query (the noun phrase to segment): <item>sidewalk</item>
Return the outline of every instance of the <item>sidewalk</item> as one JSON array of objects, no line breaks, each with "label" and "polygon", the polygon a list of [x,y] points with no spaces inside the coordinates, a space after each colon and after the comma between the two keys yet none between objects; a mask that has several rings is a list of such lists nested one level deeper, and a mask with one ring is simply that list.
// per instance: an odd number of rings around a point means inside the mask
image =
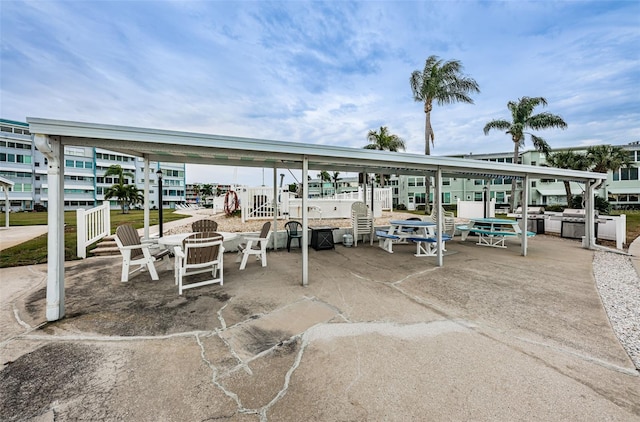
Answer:
[{"label": "sidewalk", "polygon": [[0,269],[0,282],[14,281],[9,292],[1,297],[0,354],[0,420],[205,420],[222,419],[241,422],[317,420],[400,421],[419,420],[640,421],[640,376],[613,332],[593,281],[593,252],[581,248],[577,242],[548,236],[536,236],[525,258],[515,242],[504,249],[488,248],[457,240],[448,242],[444,268],[437,267],[432,259],[415,258],[412,245],[398,245],[392,255],[370,245],[309,252],[311,282],[306,288],[299,285],[301,256],[300,250],[269,252],[267,268],[253,262],[240,272],[232,254],[225,255],[224,285],[192,289],[178,296],[171,267],[160,265],[158,282],[143,273],[124,284],[119,281],[121,257],[100,257],[66,263],[66,318],[37,328],[44,320],[46,265]]},{"label": "sidewalk", "polygon": [[7,249],[29,240],[47,233],[48,229],[48,225],[39,225],[37,226],[16,226],[0,229],[0,250]]}]

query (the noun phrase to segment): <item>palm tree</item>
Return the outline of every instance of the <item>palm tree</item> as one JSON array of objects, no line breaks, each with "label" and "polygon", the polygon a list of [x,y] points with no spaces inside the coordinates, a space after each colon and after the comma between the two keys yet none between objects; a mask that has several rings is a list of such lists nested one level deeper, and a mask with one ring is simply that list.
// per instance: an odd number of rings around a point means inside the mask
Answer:
[{"label": "palm tree", "polygon": [[203,184],[200,188],[200,192],[202,195],[204,202],[205,206],[207,205],[207,201],[210,197],[214,195],[213,191],[213,185],[209,184]]},{"label": "palm tree", "polygon": [[105,199],[117,198],[117,199],[120,204],[123,214],[128,212],[129,196],[131,193],[129,186],[136,187],[134,186],[125,184],[125,177],[129,178],[133,180],[135,177],[132,173],[126,172],[124,170],[120,165],[116,164],[110,166],[104,174],[105,177],[112,176],[117,176],[118,182],[105,190]]},{"label": "palm tree", "polygon": [[[547,164],[552,167],[575,170],[587,170],[590,166],[589,161],[586,155],[569,150],[561,151],[549,154],[546,158]],[[567,179],[563,181],[566,193],[567,204],[570,208],[573,201],[573,196],[571,190],[570,183]]]},{"label": "palm tree", "polygon": [[610,171],[616,172],[622,167],[629,167],[631,163],[631,160],[627,152],[621,146],[601,145],[596,146],[592,146],[587,149],[586,157],[592,167],[592,171],[603,173]]},{"label": "palm tree", "polygon": [[379,132],[375,130],[370,130],[367,135],[368,144],[363,149],[383,150],[395,152],[406,149],[405,140],[394,134],[390,134],[388,128],[385,126],[381,126]]},{"label": "palm tree", "polygon": [[201,192],[201,188],[199,184],[194,184],[192,188],[196,197],[196,203],[199,204],[199,197]]},{"label": "palm tree", "polygon": [[334,184],[335,193],[337,196],[338,192],[338,181],[340,180],[339,176],[340,172],[338,171],[334,171],[332,176],[331,177]]},{"label": "palm tree", "polygon": [[[391,134],[386,126],[381,126],[379,131],[374,130],[370,130],[367,135],[368,144],[363,149],[382,150],[397,152],[400,150],[405,150],[406,146],[405,141],[395,134]],[[381,185],[384,185],[384,179],[382,174],[380,174],[380,181]]]},{"label": "palm tree", "polygon": [[317,175],[320,180],[321,197],[325,196],[324,195],[324,182],[331,182],[331,177],[329,173],[327,171],[323,170]]},{"label": "palm tree", "polygon": [[[425,154],[430,155],[430,148],[434,143],[435,137],[430,118],[434,100],[438,105],[450,104],[460,102],[474,104],[470,94],[480,92],[479,86],[474,79],[462,74],[463,65],[457,60],[443,61],[434,55],[427,57],[423,71],[416,70],[411,74],[410,83],[415,102],[424,102],[425,122]],[[430,177],[425,177],[425,212],[429,214]]]},{"label": "palm tree", "polygon": [[117,176],[119,185],[124,185],[125,180],[123,179],[126,177],[133,180],[135,176],[129,172],[125,172],[123,168],[119,164],[115,164],[110,166],[105,173],[103,177],[113,176]]},{"label": "palm tree", "polygon": [[129,206],[134,206],[138,204],[142,204],[144,200],[144,196],[142,190],[138,189],[135,185],[126,185],[126,195]]},{"label": "palm tree", "polygon": [[[547,102],[545,98],[541,97],[521,97],[517,102],[509,101],[507,106],[511,113],[512,121],[501,119],[489,121],[483,129],[486,136],[491,129],[505,130],[506,134],[510,135],[514,145],[513,164],[518,162],[520,148],[525,144],[525,135],[530,135],[531,140],[536,150],[546,155],[550,153],[551,149],[546,141],[542,138],[532,133],[526,132],[527,129],[538,130],[553,128],[565,129],[568,126],[560,116],[545,112],[537,114],[533,114],[535,108],[540,105],[546,106]],[[515,208],[516,190],[516,179],[512,178],[511,201],[510,205],[512,212]]]},{"label": "palm tree", "polygon": [[129,213],[128,212],[130,205],[135,205],[144,201],[143,195],[139,189],[134,185],[125,185],[115,184],[105,190],[105,199],[117,198],[122,210],[123,214]]}]

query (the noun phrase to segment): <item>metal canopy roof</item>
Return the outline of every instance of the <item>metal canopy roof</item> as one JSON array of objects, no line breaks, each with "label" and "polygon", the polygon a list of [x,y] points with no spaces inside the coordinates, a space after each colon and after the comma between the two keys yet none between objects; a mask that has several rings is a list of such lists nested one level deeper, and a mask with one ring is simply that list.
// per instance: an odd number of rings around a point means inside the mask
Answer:
[{"label": "metal canopy roof", "polygon": [[585,181],[606,179],[606,174],[517,164],[491,162],[487,161],[391,152],[323,145],[298,143],[259,139],[142,128],[34,118],[28,119],[30,133],[59,137],[64,145],[92,146],[136,156],[146,155],[152,161],[247,167],[302,169],[303,156],[309,157],[309,170],[328,170],[348,172],[362,172],[407,175],[421,175],[441,169],[443,174],[448,177],[486,178],[515,177],[554,178],[564,180]]}]

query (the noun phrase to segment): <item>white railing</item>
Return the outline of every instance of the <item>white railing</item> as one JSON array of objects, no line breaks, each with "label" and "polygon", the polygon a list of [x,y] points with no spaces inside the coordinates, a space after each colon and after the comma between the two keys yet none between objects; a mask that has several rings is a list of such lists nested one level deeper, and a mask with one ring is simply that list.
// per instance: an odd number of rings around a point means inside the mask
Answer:
[{"label": "white railing", "polygon": [[[356,201],[363,201],[364,195],[361,187],[358,191],[333,195],[322,198],[308,199],[309,217],[321,219],[332,218],[350,218],[351,204]],[[273,187],[243,187],[238,190],[242,213],[242,221],[257,219],[273,219],[274,215],[273,198]],[[301,198],[295,198],[295,194],[278,188],[277,200],[278,210],[278,218],[301,218]],[[392,188],[378,188],[374,189],[375,217],[381,216],[381,210],[392,210]]]},{"label": "white railing", "polygon": [[333,195],[332,199],[350,199],[360,201],[364,200],[363,199],[362,189],[359,186],[358,191],[346,192],[341,193]]},{"label": "white railing", "polygon": [[381,209],[384,211],[391,211],[393,204],[393,199],[392,188],[374,188],[374,201],[379,201],[381,204]]},{"label": "white railing", "polygon": [[110,205],[109,201],[104,201],[102,205],[88,210],[80,209],[76,209],[77,227],[77,256],[81,258],[86,258],[86,251],[87,247],[102,238],[110,235]]},{"label": "white railing", "polygon": [[[242,213],[242,221],[258,219],[271,219],[274,217],[273,196],[273,187],[247,187],[240,189],[239,196]],[[288,200],[288,193],[283,191],[282,189],[278,189],[278,218],[284,218],[283,210],[287,207],[281,203]]]}]

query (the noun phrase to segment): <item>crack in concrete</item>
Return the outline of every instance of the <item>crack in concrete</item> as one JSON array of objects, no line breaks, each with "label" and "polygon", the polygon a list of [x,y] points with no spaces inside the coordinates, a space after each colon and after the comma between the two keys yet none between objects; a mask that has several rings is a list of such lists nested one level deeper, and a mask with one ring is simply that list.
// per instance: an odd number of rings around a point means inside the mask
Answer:
[{"label": "crack in concrete", "polygon": [[222,317],[222,313],[227,306],[228,306],[229,302],[226,302],[217,312],[217,317],[221,325],[221,329],[223,330],[226,329],[226,322],[223,316]]},{"label": "crack in concrete", "polygon": [[257,411],[252,409],[248,409],[243,406],[239,396],[235,393],[229,390],[224,386],[217,380],[219,371],[217,367],[211,362],[206,358],[206,353],[203,344],[200,339],[200,336],[196,334],[195,337],[197,343],[200,348],[200,354],[202,360],[212,372],[211,377],[211,383],[215,386],[221,391],[228,397],[232,399],[236,403],[237,409],[239,413],[252,414],[257,414]]},{"label": "crack in concrete", "polygon": [[297,339],[302,339],[301,345],[295,360],[294,362],[285,375],[285,379],[283,387],[269,403],[259,409],[260,422],[268,422],[267,413],[271,407],[277,403],[281,398],[285,396],[288,390],[291,378],[292,375],[299,366],[307,346],[308,346],[309,342],[307,338],[306,333],[314,327],[310,327],[301,334],[291,337],[289,342],[299,340]]},{"label": "crack in concrete", "polygon": [[19,315],[19,311],[15,305],[15,303],[13,303],[13,312],[16,322],[24,328],[28,330],[32,328],[32,327],[21,319]]}]

